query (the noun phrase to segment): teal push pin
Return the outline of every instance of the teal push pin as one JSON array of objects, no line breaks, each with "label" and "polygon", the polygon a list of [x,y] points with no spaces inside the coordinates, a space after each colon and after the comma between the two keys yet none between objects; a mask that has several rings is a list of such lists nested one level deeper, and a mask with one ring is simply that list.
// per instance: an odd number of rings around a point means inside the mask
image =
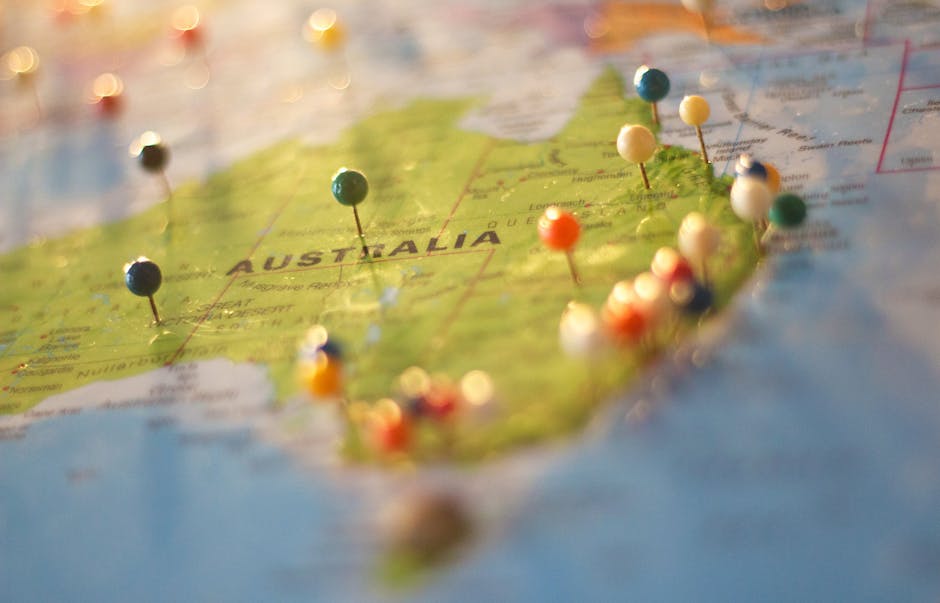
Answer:
[{"label": "teal push pin", "polygon": [[361,223],[356,206],[364,200],[368,193],[368,183],[366,177],[360,172],[343,167],[335,174],[332,181],[332,194],[340,204],[352,207],[358,233],[362,243],[362,248],[364,256],[368,257],[368,248],[365,241]]},{"label": "teal push pin", "polygon": [[773,224],[782,228],[793,228],[802,224],[806,217],[807,213],[805,202],[797,195],[790,193],[784,193],[777,197],[769,211],[769,219]]},{"label": "teal push pin", "polygon": [[658,102],[666,97],[670,89],[670,81],[667,75],[661,70],[643,65],[637,69],[634,78],[634,85],[638,94],[642,99],[651,104],[652,120],[654,124],[659,124]]}]

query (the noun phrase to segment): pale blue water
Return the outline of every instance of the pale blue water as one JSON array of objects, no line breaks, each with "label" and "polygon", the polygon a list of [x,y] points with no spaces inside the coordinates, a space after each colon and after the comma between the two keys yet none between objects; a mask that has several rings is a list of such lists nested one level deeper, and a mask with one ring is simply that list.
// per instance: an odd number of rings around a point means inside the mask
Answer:
[{"label": "pale blue water", "polygon": [[[0,442],[0,601],[144,601],[167,600],[234,601],[315,600],[329,597],[317,577],[331,560],[329,535],[335,533],[336,511],[342,497],[298,471],[282,453],[256,442],[244,431],[229,431],[222,439],[204,443],[186,443],[187,430],[174,425],[151,428],[146,422],[159,412],[149,409],[87,412],[79,416],[51,419],[32,425],[25,440]],[[343,576],[336,576],[328,587],[342,586]]]}]

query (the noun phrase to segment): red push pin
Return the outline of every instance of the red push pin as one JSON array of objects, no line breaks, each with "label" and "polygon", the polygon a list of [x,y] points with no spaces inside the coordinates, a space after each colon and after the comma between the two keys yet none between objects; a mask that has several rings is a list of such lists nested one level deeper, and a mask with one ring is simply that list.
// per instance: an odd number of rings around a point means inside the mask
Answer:
[{"label": "red push pin", "polygon": [[185,5],[174,11],[172,18],[172,23],[173,33],[179,40],[184,49],[189,53],[195,51],[204,52],[204,33],[202,25],[200,23],[200,15],[198,10],[195,6],[189,5]]},{"label": "red push pin", "polygon": [[690,263],[674,249],[669,247],[661,247],[655,254],[651,264],[651,272],[670,286],[676,282],[693,280],[693,272]]},{"label": "red push pin", "polygon": [[123,92],[124,86],[122,80],[116,75],[112,73],[105,73],[98,76],[94,81],[92,85],[92,101],[100,113],[102,117],[111,118],[116,117],[123,107]]},{"label": "red push pin", "polygon": [[580,286],[581,279],[576,269],[573,257],[573,251],[580,235],[580,226],[576,218],[571,214],[553,206],[548,208],[538,221],[537,228],[540,239],[548,248],[565,252],[572,278],[575,284]]}]

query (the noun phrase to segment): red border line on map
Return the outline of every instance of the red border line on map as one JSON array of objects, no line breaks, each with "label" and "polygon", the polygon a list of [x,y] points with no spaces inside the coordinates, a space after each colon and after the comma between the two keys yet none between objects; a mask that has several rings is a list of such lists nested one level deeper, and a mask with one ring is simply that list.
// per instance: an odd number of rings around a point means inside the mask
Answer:
[{"label": "red border line on map", "polygon": [[452,311],[444,321],[440,330],[437,334],[439,338],[445,334],[456,320],[466,303],[472,295],[477,285],[495,254],[496,248],[491,248],[478,271],[469,283],[461,298],[456,303]]},{"label": "red border line on map", "polygon": [[[222,289],[205,312],[196,323],[193,328],[181,344],[165,364],[165,366],[170,366],[179,358],[186,346],[205,321],[207,320],[214,308],[234,282],[238,279],[239,275],[237,272]],[[255,252],[269,233],[288,205],[296,198],[301,187],[299,186],[306,173],[301,173],[293,192],[276,210],[247,255],[247,257],[251,257]]]},{"label": "red border line on map", "polygon": [[906,73],[910,48],[910,41],[905,41],[901,67],[896,95],[880,155],[876,170],[876,173],[882,173],[882,168],[894,122],[895,117],[899,103],[900,97],[903,91],[903,85]]},{"label": "red border line on map", "polygon": [[496,139],[490,137],[483,151],[474,166],[469,177],[448,216],[445,220],[437,236],[440,237],[446,229],[446,228],[455,215],[459,207],[469,190],[471,184],[478,176],[483,164],[496,145]]}]

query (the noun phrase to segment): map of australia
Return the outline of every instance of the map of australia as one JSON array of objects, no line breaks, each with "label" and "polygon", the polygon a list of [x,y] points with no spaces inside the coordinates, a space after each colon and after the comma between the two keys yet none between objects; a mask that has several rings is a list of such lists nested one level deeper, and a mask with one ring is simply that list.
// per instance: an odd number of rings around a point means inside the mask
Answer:
[{"label": "map of australia", "polygon": [[[652,188],[646,191],[635,167],[618,157],[613,140],[623,123],[649,123],[649,107],[640,100],[625,100],[622,79],[608,68],[588,90],[566,126],[551,139],[529,144],[461,130],[456,124],[473,104],[471,100],[422,100],[363,120],[330,146],[311,147],[289,141],[260,152],[199,183],[184,183],[167,201],[129,219],[38,242],[0,257],[3,274],[30,286],[2,290],[0,304],[10,316],[0,341],[4,361],[0,413],[23,414],[46,397],[95,381],[118,379],[168,365],[215,358],[266,365],[280,401],[296,393],[295,362],[298,342],[310,325],[323,324],[346,348],[349,398],[369,402],[392,394],[397,374],[414,365],[455,377],[477,368],[492,374],[501,406],[499,423],[464,435],[462,452],[469,456],[568,431],[584,422],[599,399],[626,385],[639,362],[635,353],[602,360],[588,397],[584,366],[565,357],[557,344],[559,314],[571,299],[600,305],[614,283],[646,270],[657,247],[674,244],[679,223],[690,210],[704,213],[724,233],[713,282],[721,305],[757,264],[750,227],[734,216],[727,203],[728,179],[716,179],[692,151],[663,147],[648,167]],[[568,277],[564,256],[542,249],[535,232],[537,218],[552,204],[577,214],[584,232],[575,254],[585,283],[577,288]],[[155,297],[164,322],[152,326],[146,302],[124,290],[122,264],[143,254],[163,267],[164,284]],[[369,254],[363,254],[350,210],[331,199],[330,179],[339,167],[358,168],[370,178],[370,195],[359,208]]]}]

